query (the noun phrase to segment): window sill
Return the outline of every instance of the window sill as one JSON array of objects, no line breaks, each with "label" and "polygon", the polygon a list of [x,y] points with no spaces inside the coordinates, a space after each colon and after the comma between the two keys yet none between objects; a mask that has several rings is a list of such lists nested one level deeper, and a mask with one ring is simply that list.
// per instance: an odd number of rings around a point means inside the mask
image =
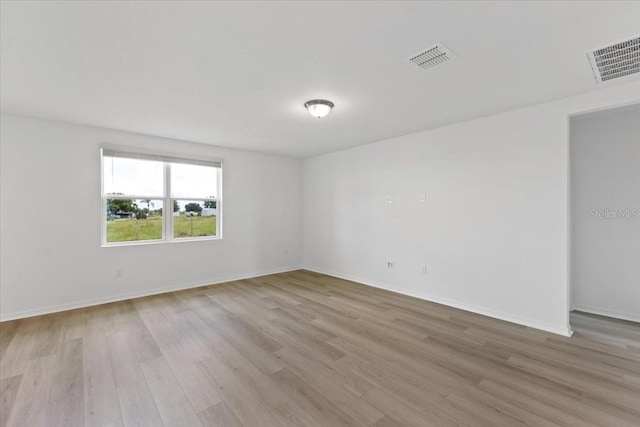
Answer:
[{"label": "window sill", "polygon": [[217,236],[213,237],[184,238],[169,240],[159,240],[137,241],[120,242],[106,243],[102,243],[101,247],[105,248],[116,247],[141,246],[149,245],[170,244],[177,243],[196,242],[211,241],[222,240],[222,236]]}]

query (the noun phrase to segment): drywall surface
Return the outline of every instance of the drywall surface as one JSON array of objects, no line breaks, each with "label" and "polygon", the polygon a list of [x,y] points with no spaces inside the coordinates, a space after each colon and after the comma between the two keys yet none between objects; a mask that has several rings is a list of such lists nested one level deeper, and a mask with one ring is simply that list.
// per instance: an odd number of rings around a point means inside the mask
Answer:
[{"label": "drywall surface", "polygon": [[578,96],[308,159],[304,163],[304,268],[338,276],[562,334],[569,334],[568,315],[568,250],[568,115],[640,100],[640,82],[636,81]]},{"label": "drywall surface", "polygon": [[572,222],[572,272],[573,308],[640,322],[640,103],[632,106],[595,114],[573,117],[570,123]]},{"label": "drywall surface", "polygon": [[[301,190],[302,160],[271,156],[121,132],[7,115],[2,115],[0,143],[1,171],[1,276],[1,317],[8,319],[91,304],[265,273],[300,268],[302,260]],[[101,247],[100,148],[103,143],[196,156],[220,158],[224,161],[223,180],[224,213],[223,240],[184,242],[113,247]],[[116,269],[122,268],[124,277],[116,278]]]}]

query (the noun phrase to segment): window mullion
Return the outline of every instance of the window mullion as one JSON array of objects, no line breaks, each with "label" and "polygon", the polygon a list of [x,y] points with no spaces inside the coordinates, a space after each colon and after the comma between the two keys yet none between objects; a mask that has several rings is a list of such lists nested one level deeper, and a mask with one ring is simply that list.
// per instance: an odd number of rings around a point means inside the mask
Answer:
[{"label": "window mullion", "polygon": [[173,222],[173,204],[171,196],[171,170],[170,163],[166,162],[164,164],[164,180],[165,210],[166,214],[164,216],[164,234],[163,238],[168,241],[172,240],[173,236],[173,232],[172,228]]},{"label": "window mullion", "polygon": [[216,236],[221,237],[222,221],[222,201],[223,197],[222,192],[222,169],[218,168],[216,173],[217,175],[217,199],[216,206],[217,210],[216,221]]},{"label": "window mullion", "polygon": [[[103,197],[101,197],[101,244],[104,245],[107,243],[107,215],[106,211],[107,207],[107,200]],[[104,196],[104,157],[102,154],[103,150],[101,148],[100,163],[100,194]]]}]

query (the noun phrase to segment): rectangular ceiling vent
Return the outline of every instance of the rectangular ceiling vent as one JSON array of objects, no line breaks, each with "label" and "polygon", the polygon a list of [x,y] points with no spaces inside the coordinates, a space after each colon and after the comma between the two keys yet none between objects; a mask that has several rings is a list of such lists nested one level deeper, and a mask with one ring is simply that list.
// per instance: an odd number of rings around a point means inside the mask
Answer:
[{"label": "rectangular ceiling vent", "polygon": [[640,35],[635,37],[618,43],[589,51],[587,53],[596,81],[599,83],[631,75],[640,72]]},{"label": "rectangular ceiling vent", "polygon": [[428,69],[453,59],[457,58],[457,56],[442,44],[439,43],[434,46],[429,48],[424,51],[409,58],[409,61],[424,69]]}]

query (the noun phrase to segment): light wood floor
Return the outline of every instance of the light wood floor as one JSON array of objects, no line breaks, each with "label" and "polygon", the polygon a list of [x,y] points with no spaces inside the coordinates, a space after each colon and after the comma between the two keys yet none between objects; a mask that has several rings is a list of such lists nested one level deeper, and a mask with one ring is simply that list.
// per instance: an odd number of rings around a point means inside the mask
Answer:
[{"label": "light wood floor", "polygon": [[310,272],[300,271],[127,301],[0,324],[1,388],[0,425],[5,426],[120,426],[124,425],[339,426],[516,426],[521,425],[640,426],[640,328],[636,324],[574,314],[575,336],[566,338]]}]

